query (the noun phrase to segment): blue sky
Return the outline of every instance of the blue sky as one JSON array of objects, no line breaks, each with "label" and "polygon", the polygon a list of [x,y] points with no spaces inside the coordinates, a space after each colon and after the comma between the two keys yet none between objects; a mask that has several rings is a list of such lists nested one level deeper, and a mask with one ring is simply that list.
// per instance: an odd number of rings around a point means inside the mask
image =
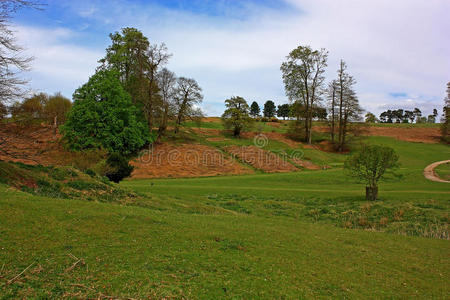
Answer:
[{"label": "blue sky", "polygon": [[87,1],[42,0],[46,3],[44,10],[21,10],[14,20],[19,41],[35,59],[32,71],[26,74],[33,90],[52,93],[60,91],[68,97],[92,75],[109,42],[108,34],[127,26],[139,28],[154,43],[165,42],[173,56],[167,66],[178,75],[195,78],[203,88],[205,99],[201,106],[208,115],[221,115],[225,98],[238,95],[261,104],[270,99],[278,104],[286,102],[279,66],[289,51],[299,45],[311,45],[314,49],[323,47],[330,51],[327,81],[335,77],[339,59],[344,59],[349,67],[349,71],[357,80],[356,88],[362,105],[367,110],[378,113],[387,108],[412,108],[416,106],[428,114],[434,108],[441,110],[446,84],[450,79],[450,42],[448,38],[450,0],[393,0],[348,0],[336,1],[332,0],[198,1],[133,1],[129,0]]}]

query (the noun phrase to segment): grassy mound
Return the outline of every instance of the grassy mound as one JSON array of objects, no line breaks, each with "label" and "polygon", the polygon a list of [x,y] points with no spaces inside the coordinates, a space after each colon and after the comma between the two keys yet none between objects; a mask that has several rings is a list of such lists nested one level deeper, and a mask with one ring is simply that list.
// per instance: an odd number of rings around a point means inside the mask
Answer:
[{"label": "grassy mound", "polygon": [[0,183],[3,183],[28,193],[55,198],[59,198],[82,199],[91,201],[108,202],[116,202],[124,204],[134,202],[138,195],[128,191],[111,182],[105,177],[100,177],[91,171],[83,172],[77,169],[70,167],[59,167],[36,165],[28,165],[21,163],[16,163],[0,161]]}]

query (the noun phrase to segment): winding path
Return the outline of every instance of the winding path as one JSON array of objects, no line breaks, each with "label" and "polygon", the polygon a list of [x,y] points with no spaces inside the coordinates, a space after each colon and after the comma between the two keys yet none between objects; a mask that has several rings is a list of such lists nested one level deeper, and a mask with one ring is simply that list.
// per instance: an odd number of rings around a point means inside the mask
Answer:
[{"label": "winding path", "polygon": [[450,181],[444,180],[438,177],[434,171],[435,168],[441,164],[450,163],[450,160],[446,160],[444,161],[434,162],[426,167],[423,172],[424,176],[429,180],[437,182],[441,182],[450,183]]}]

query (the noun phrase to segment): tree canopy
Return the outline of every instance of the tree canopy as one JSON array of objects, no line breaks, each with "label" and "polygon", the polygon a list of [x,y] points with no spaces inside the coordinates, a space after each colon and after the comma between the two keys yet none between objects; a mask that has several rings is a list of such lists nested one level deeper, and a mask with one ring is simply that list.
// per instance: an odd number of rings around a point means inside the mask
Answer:
[{"label": "tree canopy", "polygon": [[222,120],[225,128],[232,130],[235,137],[239,137],[242,131],[249,129],[252,123],[252,120],[249,114],[249,107],[247,103],[244,98],[238,96],[236,97],[232,97],[229,99],[225,100],[225,104],[226,108],[222,116]]},{"label": "tree canopy", "polygon": [[125,91],[120,82],[116,71],[99,70],[96,74],[91,77],[88,82],[74,92],[73,96],[74,102],[73,107],[69,113],[67,121],[62,128],[65,138],[70,148],[77,150],[93,148],[102,148],[106,149],[111,153],[118,152],[125,156],[131,155],[135,153],[146,143],[150,140],[149,131],[145,122],[139,116],[139,112],[132,103],[130,95]]},{"label": "tree canopy", "polygon": [[363,145],[362,149],[348,158],[344,164],[344,168],[349,171],[349,174],[365,182],[366,186],[366,198],[369,200],[376,200],[378,195],[378,182],[385,174],[387,170],[397,167],[399,157],[392,148],[378,145]]},{"label": "tree canopy", "polygon": [[271,118],[275,116],[276,111],[276,107],[274,102],[270,100],[269,100],[264,103],[263,113],[264,117],[269,118]]}]

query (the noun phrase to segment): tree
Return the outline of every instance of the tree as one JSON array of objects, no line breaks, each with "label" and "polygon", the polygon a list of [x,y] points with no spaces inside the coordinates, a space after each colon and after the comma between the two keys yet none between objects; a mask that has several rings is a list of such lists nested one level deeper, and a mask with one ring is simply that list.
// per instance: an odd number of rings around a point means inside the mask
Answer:
[{"label": "tree", "polygon": [[55,122],[57,126],[58,125],[64,124],[66,120],[67,115],[70,110],[72,106],[72,102],[60,93],[56,93],[55,95],[49,96],[43,108],[44,113],[43,113],[48,122],[51,123]]},{"label": "tree", "polygon": [[287,61],[282,63],[281,68],[283,80],[285,87],[285,91],[287,96],[291,102],[302,102],[305,110],[304,117],[306,141],[311,145],[312,139],[312,129],[313,110],[316,103],[320,101],[320,96],[324,78],[323,74],[327,65],[328,52],[324,49],[318,50],[313,50],[308,46],[300,46],[291,51],[287,57]]},{"label": "tree", "polygon": [[269,118],[271,118],[275,116],[276,111],[276,107],[274,102],[270,100],[269,100],[265,102],[263,112],[264,117]]},{"label": "tree", "polygon": [[353,86],[356,82],[353,77],[348,74],[346,70],[347,66],[343,60],[341,60],[339,70],[338,68],[337,91],[337,102],[338,110],[337,108],[338,120],[338,143],[337,147],[340,152],[344,151],[344,148],[346,144],[346,139],[349,128],[348,124],[352,121],[357,121],[360,119],[360,115],[362,111],[361,107],[359,106],[359,102],[355,92]]},{"label": "tree", "polygon": [[407,121],[404,123],[409,123],[409,122],[413,123],[415,118],[414,112],[413,111],[405,110],[404,115],[404,121]]},{"label": "tree", "polygon": [[448,82],[447,85],[447,94],[445,98],[444,97],[443,117],[443,121],[441,126],[442,140],[446,142],[450,142],[450,82]]},{"label": "tree", "polygon": [[130,95],[134,104],[145,103],[147,98],[147,93],[148,83],[145,75],[148,70],[148,58],[146,52],[150,45],[148,40],[138,29],[128,27],[120,29],[122,31],[110,34],[111,44],[106,50],[106,56],[98,61],[102,64],[99,69],[113,70],[117,72],[118,77],[124,88]]},{"label": "tree", "polygon": [[415,117],[416,123],[420,123],[420,121],[422,114],[421,110],[418,108],[414,108],[413,113]]},{"label": "tree", "polygon": [[366,200],[376,200],[378,197],[378,183],[379,181],[389,169],[397,168],[399,157],[392,148],[376,145],[364,145],[361,150],[347,159],[344,165],[344,168],[349,171],[349,174],[365,182],[366,186]]},{"label": "tree", "polygon": [[140,121],[138,117],[139,113],[131,100],[131,96],[125,91],[120,82],[116,71],[99,70],[90,78],[88,82],[74,92],[73,96],[74,102],[73,106],[68,115],[66,123],[61,128],[70,149],[77,150],[101,148],[107,149],[109,153],[119,153],[124,156],[128,157],[136,153],[145,144],[150,140],[148,128],[145,122]]},{"label": "tree", "polygon": [[100,60],[101,65],[99,69],[117,70],[119,75],[119,78],[125,89],[131,95],[133,103],[141,108],[147,120],[149,128],[153,129],[155,115],[164,116],[161,112],[165,108],[161,101],[157,79],[159,70],[168,60],[172,56],[168,52],[167,47],[163,44],[151,44],[139,29],[126,27],[120,31],[110,35],[112,44],[106,50],[106,56]]},{"label": "tree", "polygon": [[0,102],[4,105],[9,101],[23,97],[26,93],[25,85],[28,82],[20,77],[20,76],[23,71],[29,70],[31,59],[31,57],[22,56],[23,48],[17,44],[16,39],[13,32],[10,28],[10,24],[11,16],[21,8],[29,7],[38,8],[39,4],[35,1],[19,0],[2,0],[0,3]]},{"label": "tree", "polygon": [[161,106],[158,105],[159,96],[158,91],[160,87],[158,86],[157,81],[157,74],[161,66],[167,63],[172,54],[169,54],[166,46],[163,42],[161,45],[155,44],[150,46],[147,51],[146,55],[148,59],[148,70],[146,73],[146,77],[148,81],[148,96],[143,104],[144,111],[147,117],[150,130],[153,128],[154,119],[154,114],[158,114],[158,110]]},{"label": "tree", "polygon": [[250,115],[254,118],[258,117],[260,114],[260,108],[257,102],[255,101],[253,101],[250,107]]},{"label": "tree", "polygon": [[44,107],[48,101],[48,95],[44,93],[39,93],[25,99],[22,103],[18,102],[14,103],[11,109],[11,113],[14,120],[20,123],[27,125],[31,124],[35,120],[44,119]]},{"label": "tree", "polygon": [[239,137],[242,131],[249,129],[252,123],[252,120],[249,114],[249,107],[247,103],[244,98],[237,96],[239,97],[232,97],[229,99],[225,100],[225,104],[226,108],[222,116],[222,120],[225,128],[233,130],[233,137]]},{"label": "tree", "polygon": [[375,123],[377,122],[377,118],[376,117],[373,113],[369,112],[367,112],[365,116],[365,122],[368,123]]},{"label": "tree", "polygon": [[167,124],[168,122],[169,116],[173,114],[174,108],[174,104],[175,86],[177,79],[174,73],[165,68],[163,68],[158,74],[158,84],[160,88],[160,94],[162,102],[162,114],[161,121],[159,125],[158,134],[158,140],[163,136],[167,128]]},{"label": "tree", "polygon": [[290,109],[290,108],[289,104],[283,104],[278,106],[277,115],[278,117],[282,117],[284,121],[286,117],[289,117]]},{"label": "tree", "polygon": [[329,121],[331,140],[333,144],[335,141],[335,135],[336,121],[338,120],[337,111],[337,94],[338,84],[337,80],[334,80],[329,83],[325,92],[328,100],[329,120]]},{"label": "tree", "polygon": [[8,110],[6,106],[2,103],[0,101],[0,121],[4,119],[7,115],[8,114]]},{"label": "tree", "polygon": [[202,90],[198,84],[194,79],[182,77],[177,78],[177,84],[174,98],[175,102],[176,117],[175,128],[174,132],[178,133],[181,122],[187,117],[197,114],[200,110],[195,110],[194,105],[201,103],[203,99]]}]

